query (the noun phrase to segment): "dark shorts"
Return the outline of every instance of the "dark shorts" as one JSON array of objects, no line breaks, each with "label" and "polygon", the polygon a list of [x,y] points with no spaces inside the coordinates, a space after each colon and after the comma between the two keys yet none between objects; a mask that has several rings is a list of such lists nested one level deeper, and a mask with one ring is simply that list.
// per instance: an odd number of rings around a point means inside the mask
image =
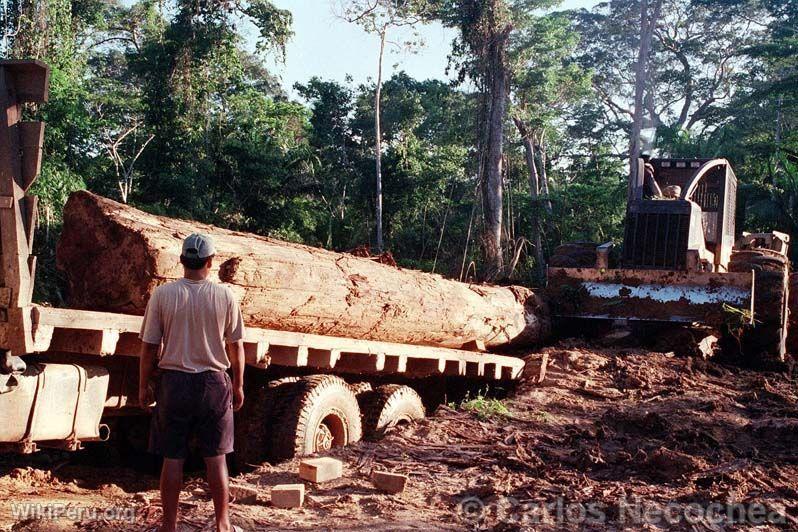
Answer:
[{"label": "dark shorts", "polygon": [[178,371],[166,370],[161,372],[160,381],[157,387],[156,405],[153,412],[150,436],[150,452],[161,455],[166,458],[185,459],[188,453],[189,441],[196,442],[196,446],[202,457],[211,457],[227,454],[233,452],[234,426],[232,404],[232,386],[229,375],[224,372],[211,371],[200,373],[189,373]]}]

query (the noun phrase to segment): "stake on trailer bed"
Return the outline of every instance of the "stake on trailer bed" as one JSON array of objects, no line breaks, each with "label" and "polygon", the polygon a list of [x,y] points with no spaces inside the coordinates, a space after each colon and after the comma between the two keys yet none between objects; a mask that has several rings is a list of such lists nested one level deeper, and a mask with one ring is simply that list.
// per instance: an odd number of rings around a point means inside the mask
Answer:
[{"label": "stake on trailer bed", "polygon": [[[0,235],[2,239],[2,286],[0,290],[0,304],[5,310],[4,323],[0,324],[0,346],[17,354],[41,352],[60,352],[95,355],[137,355],[139,347],[138,333],[141,323],[140,316],[38,306],[32,303],[35,257],[31,254],[36,212],[36,198],[25,193],[37,177],[40,167],[44,125],[40,122],[20,122],[20,104],[46,102],[49,71],[46,65],[33,61],[0,61],[0,95],[6,110],[0,129]],[[502,380],[518,379],[524,367],[523,360],[511,357],[446,348],[420,346],[252,328],[248,328],[245,341],[248,365],[264,368],[270,365],[317,368],[336,373],[363,373],[398,374],[410,376],[447,375]]]},{"label": "stake on trailer bed", "polygon": [[0,244],[2,248],[2,288],[0,292],[0,304],[5,310],[4,314],[5,322],[0,330],[0,345],[16,353],[25,353],[33,351],[31,304],[36,261],[31,252],[36,221],[36,196],[27,195],[27,191],[38,175],[40,167],[44,125],[40,122],[21,122],[21,105],[25,103],[41,103],[47,101],[49,73],[47,66],[37,61],[4,61],[0,66],[0,103],[4,110],[0,119]]}]

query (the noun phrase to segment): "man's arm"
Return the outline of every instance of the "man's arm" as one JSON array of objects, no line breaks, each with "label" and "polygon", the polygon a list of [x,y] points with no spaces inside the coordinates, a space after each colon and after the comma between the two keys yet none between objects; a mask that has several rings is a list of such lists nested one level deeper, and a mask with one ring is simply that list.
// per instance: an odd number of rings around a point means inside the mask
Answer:
[{"label": "man's arm", "polygon": [[234,411],[238,411],[242,407],[244,400],[243,382],[245,362],[245,353],[243,340],[238,340],[227,344],[227,350],[230,361],[233,376],[232,380],[233,388],[233,407]]},{"label": "man's arm", "polygon": [[145,408],[149,407],[155,399],[149,385],[158,363],[159,348],[163,337],[163,328],[158,306],[159,290],[155,289],[146,307],[141,330],[139,337],[141,341],[139,377],[139,401],[140,407]]},{"label": "man's arm", "polygon": [[139,403],[140,407],[145,408],[149,407],[154,400],[153,395],[149,386],[158,361],[159,344],[153,344],[142,341],[140,350],[139,385]]}]

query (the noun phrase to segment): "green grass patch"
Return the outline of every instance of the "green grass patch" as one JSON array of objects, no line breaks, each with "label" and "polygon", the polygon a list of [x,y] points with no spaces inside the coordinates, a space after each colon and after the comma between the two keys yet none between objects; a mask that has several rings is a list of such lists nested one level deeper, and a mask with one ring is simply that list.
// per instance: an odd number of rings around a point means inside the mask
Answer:
[{"label": "green grass patch", "polygon": [[449,407],[472,413],[477,416],[480,420],[488,420],[497,417],[506,417],[510,415],[510,411],[502,401],[498,399],[486,396],[481,392],[472,397],[468,393],[458,406],[456,403],[449,403]]}]

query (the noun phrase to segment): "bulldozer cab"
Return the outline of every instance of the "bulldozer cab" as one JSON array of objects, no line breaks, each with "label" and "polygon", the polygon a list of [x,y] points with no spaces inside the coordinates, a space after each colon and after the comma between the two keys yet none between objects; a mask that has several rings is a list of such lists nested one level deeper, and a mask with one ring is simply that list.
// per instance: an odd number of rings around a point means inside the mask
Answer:
[{"label": "bulldozer cab", "polygon": [[715,272],[727,270],[735,238],[735,206],[737,179],[728,161],[724,159],[653,159],[646,163],[640,158],[637,172],[632,174],[630,181],[626,223],[621,263],[624,268]]}]

